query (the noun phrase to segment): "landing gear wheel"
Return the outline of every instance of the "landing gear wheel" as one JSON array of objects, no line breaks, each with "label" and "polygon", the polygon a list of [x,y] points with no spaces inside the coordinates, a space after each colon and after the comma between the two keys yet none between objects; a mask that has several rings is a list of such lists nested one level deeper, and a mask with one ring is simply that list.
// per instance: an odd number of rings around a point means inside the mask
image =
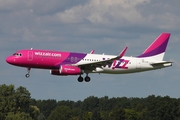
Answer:
[{"label": "landing gear wheel", "polygon": [[27,68],[27,74],[25,75],[27,79],[28,77],[29,79],[30,75],[29,72],[30,74],[30,69],[32,68]]},{"label": "landing gear wheel", "polygon": [[86,82],[89,82],[91,80],[89,76],[86,76],[85,79]]},{"label": "landing gear wheel", "polygon": [[78,82],[83,82],[83,77],[79,76],[78,78]]},{"label": "landing gear wheel", "polygon": [[30,77],[30,74],[27,74],[25,75],[27,79],[28,78]]}]

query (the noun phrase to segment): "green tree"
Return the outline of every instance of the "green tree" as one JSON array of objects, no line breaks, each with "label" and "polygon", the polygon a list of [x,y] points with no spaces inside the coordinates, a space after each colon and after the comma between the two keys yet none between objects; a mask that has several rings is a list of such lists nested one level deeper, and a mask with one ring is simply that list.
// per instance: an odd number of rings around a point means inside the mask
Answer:
[{"label": "green tree", "polygon": [[125,109],[125,115],[127,120],[138,120],[139,118],[138,112],[137,112],[133,109]]},{"label": "green tree", "polygon": [[101,120],[101,116],[100,111],[99,109],[94,109],[92,112],[92,120]]},{"label": "green tree", "polygon": [[115,106],[113,110],[111,111],[109,116],[111,120],[124,120],[125,118],[125,113],[124,109],[118,106]]},{"label": "green tree", "polygon": [[45,116],[41,113],[40,114],[37,118],[37,120],[46,120]]},{"label": "green tree", "polygon": [[91,120],[92,118],[92,112],[84,112],[83,120]]},{"label": "green tree", "polygon": [[50,99],[46,100],[37,100],[37,104],[36,105],[40,110],[40,111],[45,117],[46,118],[50,115],[51,111],[55,109],[57,105],[57,104],[56,100]]},{"label": "green tree", "polygon": [[99,105],[101,110],[108,111],[110,109],[108,108],[109,106],[108,107],[109,100],[108,96],[104,96],[104,97],[99,98]]},{"label": "green tree", "polygon": [[2,117],[6,115],[7,115],[8,112],[15,112],[16,110],[16,104],[14,95],[15,95],[14,85],[10,85],[8,86],[4,84],[2,85],[0,85],[0,112]]},{"label": "green tree", "polygon": [[100,114],[100,116],[101,120],[109,120],[109,111],[102,111],[101,109]]},{"label": "green tree", "polygon": [[97,109],[99,106],[99,101],[98,97],[91,96],[87,98],[83,101],[82,108],[83,110],[88,111],[92,111],[93,109]]},{"label": "green tree", "polygon": [[66,106],[61,105],[63,106],[58,106],[52,111],[47,120],[70,120],[68,119],[72,118],[71,110],[70,107]]},{"label": "green tree", "polygon": [[17,88],[15,92],[16,109],[18,109],[16,110],[23,112],[28,112],[30,105],[30,95],[29,91],[25,88],[21,86]]},{"label": "green tree", "polygon": [[31,104],[29,111],[29,113],[33,120],[34,119],[35,120],[39,118],[40,117],[42,117],[38,115],[40,115],[40,111],[38,107],[36,106],[32,106]]},{"label": "green tree", "polygon": [[6,115],[0,112],[0,120],[4,120],[6,116]]},{"label": "green tree", "polygon": [[28,113],[20,112],[19,112],[15,114],[13,112],[9,112],[11,113],[8,113],[7,118],[6,116],[5,120],[33,120]]},{"label": "green tree", "polygon": [[30,95],[29,91],[25,88],[21,86],[19,87],[15,90],[14,85],[9,85],[2,84],[4,85],[0,85],[0,120],[9,119],[13,116],[13,118],[17,118],[19,116],[27,116],[32,115],[33,119],[37,120],[36,119],[38,115],[40,113],[36,111],[38,111],[38,107],[36,110],[35,107],[30,107]]},{"label": "green tree", "polygon": [[73,107],[71,110],[71,117],[72,115],[71,119],[74,120],[79,120],[83,118],[82,115],[83,117],[83,111],[78,107]]}]

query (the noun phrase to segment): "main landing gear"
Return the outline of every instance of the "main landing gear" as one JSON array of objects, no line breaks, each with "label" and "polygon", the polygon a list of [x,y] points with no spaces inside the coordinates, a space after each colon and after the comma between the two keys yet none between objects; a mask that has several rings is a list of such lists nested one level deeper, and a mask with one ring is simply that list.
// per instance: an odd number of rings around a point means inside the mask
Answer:
[{"label": "main landing gear", "polygon": [[[84,79],[85,82],[89,82],[91,80],[89,76],[87,74],[86,77]],[[83,77],[80,75],[78,78],[78,82],[83,82]]]},{"label": "main landing gear", "polygon": [[30,76],[29,72],[30,73],[30,69],[32,68],[27,68],[27,72],[28,72],[25,76],[27,77],[25,78],[29,78]]}]

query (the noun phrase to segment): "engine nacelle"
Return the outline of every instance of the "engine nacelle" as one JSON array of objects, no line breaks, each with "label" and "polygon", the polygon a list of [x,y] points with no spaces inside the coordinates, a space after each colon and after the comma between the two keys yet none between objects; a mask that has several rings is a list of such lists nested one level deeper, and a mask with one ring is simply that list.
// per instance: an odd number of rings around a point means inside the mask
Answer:
[{"label": "engine nacelle", "polygon": [[50,70],[50,73],[53,75],[79,75],[83,73],[81,69],[80,68],[76,66],[71,66],[63,65],[59,68],[61,69],[56,69]]}]

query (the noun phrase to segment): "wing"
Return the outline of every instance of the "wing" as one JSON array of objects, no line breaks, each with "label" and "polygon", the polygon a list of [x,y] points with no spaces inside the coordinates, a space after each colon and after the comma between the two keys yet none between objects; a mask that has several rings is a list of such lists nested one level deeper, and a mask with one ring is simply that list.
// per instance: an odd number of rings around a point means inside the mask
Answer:
[{"label": "wing", "polygon": [[125,47],[121,53],[117,56],[113,58],[106,60],[99,61],[95,62],[87,63],[77,65],[82,69],[91,71],[96,69],[98,67],[102,67],[103,66],[112,64],[114,60],[118,60],[123,57],[128,47]]}]

